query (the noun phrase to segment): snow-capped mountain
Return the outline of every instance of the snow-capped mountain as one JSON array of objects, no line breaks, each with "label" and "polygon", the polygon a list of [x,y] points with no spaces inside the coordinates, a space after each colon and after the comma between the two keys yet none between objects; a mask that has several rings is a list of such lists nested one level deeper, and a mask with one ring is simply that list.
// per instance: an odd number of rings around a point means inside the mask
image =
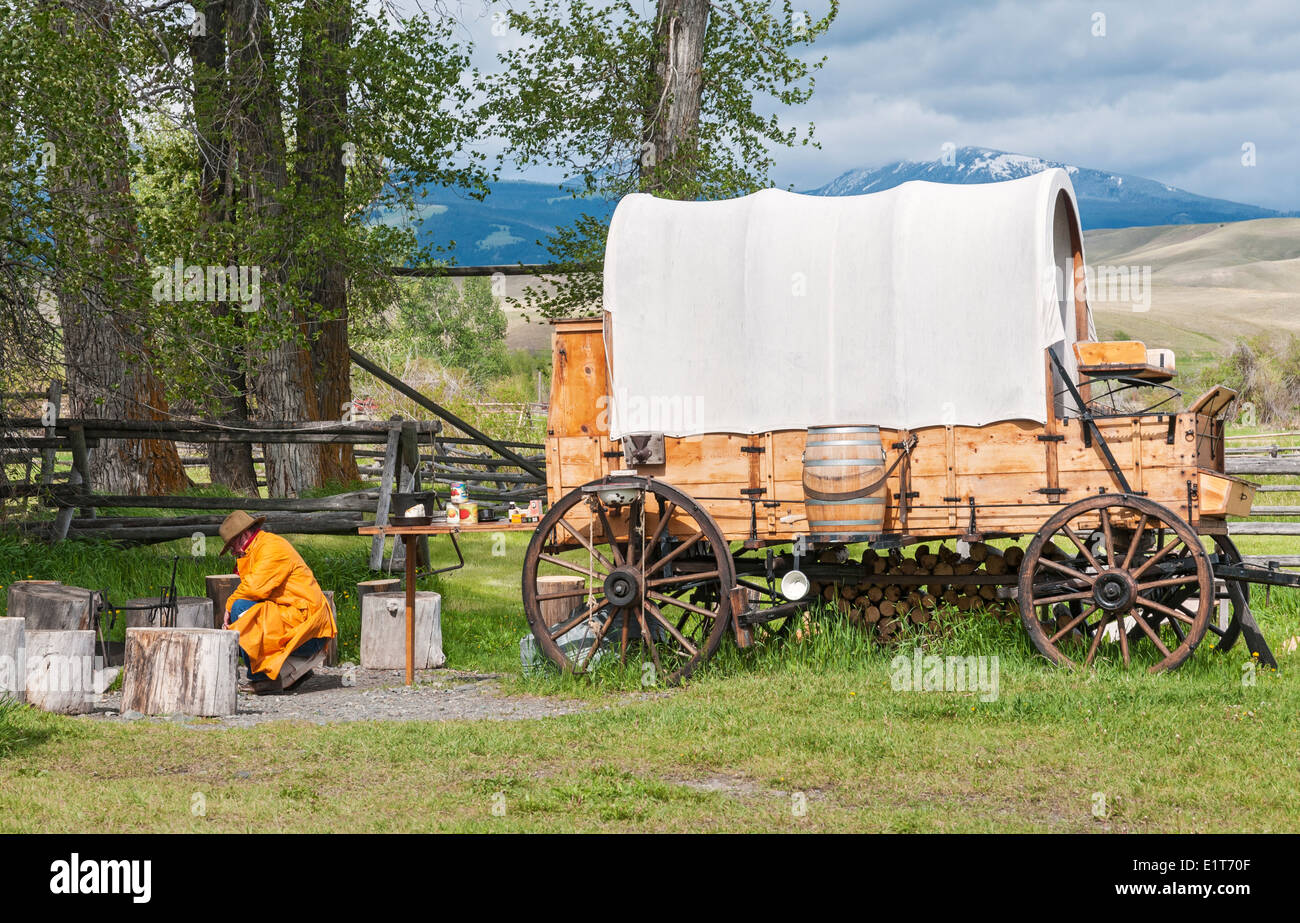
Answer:
[{"label": "snow-capped mountain", "polygon": [[879,167],[850,170],[817,189],[808,190],[808,194],[836,196],[878,192],[912,180],[962,184],[988,183],[1016,179],[1056,167],[1069,171],[1078,201],[1084,229],[1223,222],[1285,216],[1283,212],[1202,196],[1146,178],[1085,168],[1036,157],[977,147],[961,147],[947,157],[927,162],[900,161]]}]

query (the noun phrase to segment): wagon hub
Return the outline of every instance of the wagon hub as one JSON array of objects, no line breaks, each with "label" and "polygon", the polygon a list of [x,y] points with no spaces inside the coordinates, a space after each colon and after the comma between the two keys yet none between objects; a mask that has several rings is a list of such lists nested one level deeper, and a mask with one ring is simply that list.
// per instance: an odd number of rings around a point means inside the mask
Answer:
[{"label": "wagon hub", "polygon": [[1125,611],[1132,607],[1136,593],[1133,581],[1125,574],[1114,572],[1106,572],[1098,578],[1093,588],[1093,597],[1095,602],[1106,611],[1113,612]]},{"label": "wagon hub", "polygon": [[610,572],[604,580],[604,593],[611,604],[618,607],[626,606],[637,600],[641,592],[640,572],[631,567],[619,567]]}]

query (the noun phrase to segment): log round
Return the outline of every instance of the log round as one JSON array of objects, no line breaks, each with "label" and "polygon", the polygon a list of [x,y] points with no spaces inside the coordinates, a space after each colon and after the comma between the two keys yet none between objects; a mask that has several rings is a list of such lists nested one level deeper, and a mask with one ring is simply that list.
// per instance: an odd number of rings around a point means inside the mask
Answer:
[{"label": "log round", "polygon": [[25,634],[26,654],[25,690],[27,703],[46,711],[67,714],[88,713],[98,697],[95,687],[95,633],[89,630],[27,630]]},{"label": "log round", "polygon": [[230,596],[238,586],[240,579],[239,574],[206,575],[205,580],[207,597],[212,601],[212,613],[213,623],[208,627],[221,628],[224,617],[226,604]]},{"label": "log round", "polygon": [[22,702],[26,700],[25,688],[26,684],[25,653],[25,620],[21,618],[7,617],[0,619],[0,698],[9,698]]},{"label": "log round", "polygon": [[[371,593],[365,597],[362,605],[361,668],[388,670],[406,669],[405,593]],[[437,592],[416,592],[414,627],[415,631],[414,664],[415,669],[429,669],[443,666],[447,660],[443,651],[440,617],[441,597]]]},{"label": "log round", "polygon": [[586,578],[580,576],[558,575],[540,575],[536,579],[540,611],[547,627],[553,627],[568,619],[573,614],[575,607],[585,604],[582,596],[565,596],[549,599],[543,597],[563,593],[577,593],[585,588]]},{"label": "log round", "polygon": [[92,628],[94,611],[93,594],[90,590],[46,581],[22,581],[9,585],[7,600],[7,616],[26,619],[26,627],[28,631],[41,630],[61,631],[88,630]]},{"label": "log round", "polygon": [[212,717],[235,714],[237,706],[237,633],[229,630],[202,628],[129,628],[126,633],[125,679],[123,687],[122,712],[133,711],[151,715],[178,714]]},{"label": "log round", "polygon": [[362,604],[362,600],[371,593],[398,592],[402,590],[401,578],[383,578],[359,582],[357,586],[358,607]]},{"label": "log round", "polygon": [[[161,621],[163,614],[150,608],[132,608],[125,611],[127,628],[149,627],[200,628],[213,628],[213,600],[208,597],[180,596],[177,600],[177,611],[174,625],[164,626]],[[132,607],[141,606],[158,606],[158,597],[127,600],[127,605]]]}]

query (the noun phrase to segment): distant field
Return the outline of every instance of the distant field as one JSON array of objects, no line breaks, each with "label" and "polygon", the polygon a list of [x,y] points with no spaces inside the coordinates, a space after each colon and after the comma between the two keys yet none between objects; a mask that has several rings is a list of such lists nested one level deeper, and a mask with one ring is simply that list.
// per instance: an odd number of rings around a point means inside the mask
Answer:
[{"label": "distant field", "polygon": [[1168,226],[1093,231],[1085,234],[1085,258],[1090,267],[1106,266],[1151,267],[1151,297],[1148,311],[1134,311],[1131,306],[1091,300],[1098,335],[1106,339],[1120,332],[1144,341],[1148,346],[1174,348],[1183,372],[1191,371],[1213,357],[1227,352],[1236,340],[1264,333],[1300,333],[1300,219],[1262,219],[1225,224]]}]

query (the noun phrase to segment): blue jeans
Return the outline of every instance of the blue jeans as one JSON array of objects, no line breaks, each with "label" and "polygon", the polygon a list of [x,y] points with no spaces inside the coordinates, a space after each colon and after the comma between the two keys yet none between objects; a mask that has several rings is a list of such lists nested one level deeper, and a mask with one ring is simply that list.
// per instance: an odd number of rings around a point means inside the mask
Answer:
[{"label": "blue jeans", "polygon": [[[293,655],[309,656],[316,653],[325,647],[327,638],[314,638],[304,642],[292,651]],[[250,600],[237,600],[232,604],[230,621],[234,623],[243,614],[259,602]],[[239,653],[241,658],[249,673],[250,682],[256,682],[269,680],[268,676],[263,672],[252,673],[251,662],[245,651],[240,646]]]}]

